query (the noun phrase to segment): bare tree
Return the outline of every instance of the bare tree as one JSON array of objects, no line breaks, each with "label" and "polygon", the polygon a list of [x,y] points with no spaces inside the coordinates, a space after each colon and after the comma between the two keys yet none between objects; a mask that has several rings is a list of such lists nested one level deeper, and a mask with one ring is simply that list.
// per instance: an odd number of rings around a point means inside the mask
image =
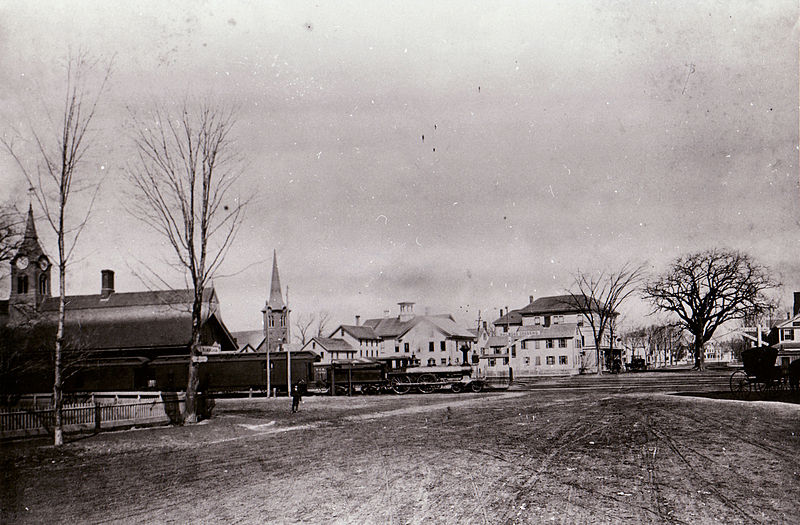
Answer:
[{"label": "bare tree", "polygon": [[317,316],[318,320],[317,331],[317,337],[325,337],[324,331],[331,318],[331,314],[327,311],[320,311]]},{"label": "bare tree", "polygon": [[137,152],[137,162],[126,169],[127,176],[135,191],[135,198],[130,208],[131,213],[168,240],[176,266],[190,280],[193,291],[190,359],[184,419],[189,423],[197,422],[196,396],[199,382],[199,362],[204,292],[231,246],[242,220],[246,202],[232,196],[232,189],[240,174],[240,160],[231,134],[235,124],[235,110],[206,102],[191,106],[185,101],[179,112],[173,115],[166,107],[155,109],[147,120],[143,121],[132,115],[134,123],[134,141]]},{"label": "bare tree", "polygon": [[16,252],[21,240],[21,230],[22,220],[20,215],[16,209],[9,205],[2,205],[0,208],[0,264],[10,261]]},{"label": "bare tree", "polygon": [[635,266],[627,262],[617,271],[582,272],[578,271],[575,275],[572,291],[569,292],[572,300],[572,306],[577,307],[592,329],[596,356],[597,373],[602,375],[601,346],[607,331],[609,332],[610,348],[613,354],[614,320],[618,314],[617,310],[625,300],[633,294],[643,279],[644,273],[644,265]]},{"label": "bare tree", "polygon": [[[48,223],[56,235],[58,248],[59,294],[59,307],[54,352],[53,406],[55,414],[54,445],[59,446],[63,444],[63,431],[61,417],[63,387],[62,366],[62,353],[64,346],[64,329],[66,314],[66,269],[71,259],[81,233],[87,222],[102,179],[80,169],[86,154],[92,144],[91,127],[99,101],[106,88],[111,72],[111,63],[102,69],[102,78],[93,90],[90,85],[92,74],[99,64],[90,59],[86,53],[69,57],[67,64],[65,97],[59,120],[49,118],[56,130],[51,143],[45,134],[31,125],[35,156],[39,159],[34,168],[30,168],[12,140],[3,138],[2,143],[25,177]],[[88,194],[84,200],[76,202],[73,210],[73,200],[83,193]]]},{"label": "bare tree", "polygon": [[299,336],[301,345],[305,345],[308,341],[309,332],[317,317],[313,314],[303,314],[298,316],[295,322],[295,328],[297,329],[297,333],[296,337]]},{"label": "bare tree", "polygon": [[654,308],[676,314],[681,325],[694,337],[695,369],[704,370],[704,346],[723,323],[757,313],[768,311],[774,303],[766,294],[769,290],[776,288],[779,284],[770,276],[767,268],[755,262],[749,255],[736,251],[712,249],[678,257],[664,273],[651,281],[645,286],[643,296],[652,302]]}]

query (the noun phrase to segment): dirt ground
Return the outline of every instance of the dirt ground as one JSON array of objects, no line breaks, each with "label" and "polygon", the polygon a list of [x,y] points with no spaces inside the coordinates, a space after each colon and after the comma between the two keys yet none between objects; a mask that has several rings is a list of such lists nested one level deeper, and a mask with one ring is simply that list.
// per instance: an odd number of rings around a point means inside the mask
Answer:
[{"label": "dirt ground", "polygon": [[1,515],[3,523],[91,522],[218,523],[800,523],[800,404],[668,395],[657,391],[675,389],[648,383],[646,375],[581,382],[585,388],[546,387],[477,394],[444,394],[339,398],[306,397],[298,414],[290,415],[288,399],[218,400],[214,418],[196,426],[151,428],[107,433],[75,440],[57,452],[44,441],[2,443]]}]

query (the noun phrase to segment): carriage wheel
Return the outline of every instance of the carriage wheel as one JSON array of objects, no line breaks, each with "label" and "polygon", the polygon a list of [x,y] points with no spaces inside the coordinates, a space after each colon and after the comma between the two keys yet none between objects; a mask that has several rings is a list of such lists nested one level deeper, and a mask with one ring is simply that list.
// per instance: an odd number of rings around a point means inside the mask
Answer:
[{"label": "carriage wheel", "polygon": [[473,381],[475,382],[470,383],[470,388],[472,392],[477,393],[481,392],[482,388],[482,383],[478,381]]},{"label": "carriage wheel", "polygon": [[406,383],[410,383],[409,377],[405,376],[396,376],[391,379],[391,387],[395,393],[401,395],[409,392],[411,387]]},{"label": "carriage wheel", "polygon": [[422,374],[417,380],[418,383],[426,383],[417,385],[418,390],[422,393],[428,394],[434,392],[436,389],[436,385],[432,384],[436,382],[436,377],[431,374]]},{"label": "carriage wheel", "polygon": [[743,370],[736,370],[731,376],[729,381],[730,387],[731,392],[741,395],[749,392],[751,388],[747,375]]},{"label": "carriage wheel", "polygon": [[463,383],[459,382],[453,382],[451,386],[451,390],[452,392],[457,394],[463,392],[464,388],[464,387]]}]

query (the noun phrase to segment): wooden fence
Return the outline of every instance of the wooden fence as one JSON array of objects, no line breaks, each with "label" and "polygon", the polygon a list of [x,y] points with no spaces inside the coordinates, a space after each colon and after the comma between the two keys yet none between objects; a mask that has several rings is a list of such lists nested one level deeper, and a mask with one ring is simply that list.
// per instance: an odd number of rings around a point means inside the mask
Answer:
[{"label": "wooden fence", "polygon": [[[149,393],[143,397],[131,398],[130,393],[126,393],[127,399],[116,396],[112,398],[107,394],[94,396],[94,402],[75,403],[66,405],[62,408],[62,422],[65,432],[77,432],[90,430],[99,431],[109,429],[141,425],[175,423],[180,421],[184,406],[184,394],[175,394],[165,395]],[[35,403],[29,406],[10,409],[0,409],[0,438],[8,438],[52,434],[54,425],[55,413],[53,408],[48,406],[42,407]]]}]

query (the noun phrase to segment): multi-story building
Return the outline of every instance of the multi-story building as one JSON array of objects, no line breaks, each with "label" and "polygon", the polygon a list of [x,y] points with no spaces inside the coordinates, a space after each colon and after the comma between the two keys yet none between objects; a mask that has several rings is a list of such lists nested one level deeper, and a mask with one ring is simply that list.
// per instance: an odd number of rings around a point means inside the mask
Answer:
[{"label": "multi-story building", "polygon": [[800,292],[794,292],[794,296],[793,309],[791,315],[787,315],[787,319],[776,324],[769,335],[769,343],[778,349],[778,360],[777,365],[785,367],[795,360],[800,358]]},{"label": "multi-story building", "polygon": [[[542,297],[535,300],[533,296],[529,296],[529,304],[522,308],[508,311],[493,322],[496,331],[510,336],[508,352],[516,374],[523,370],[529,370],[531,375],[540,375],[546,373],[574,373],[597,370],[594,336],[589,315],[597,322],[598,305],[593,303],[590,314],[585,313],[579,304],[591,304],[587,297],[581,303],[572,295]],[[567,338],[570,351],[564,354],[542,354],[538,356],[543,364],[536,368],[536,355],[531,354],[532,362],[527,364],[511,356],[520,347],[514,348],[515,343],[533,337],[532,341],[560,340]],[[600,346],[602,355],[607,355],[611,349],[611,335],[607,328]],[[548,357],[553,357],[556,361],[556,365],[547,365]],[[572,334],[567,336],[557,335],[563,333]],[[562,364],[565,357],[568,364]]]},{"label": "multi-story building", "polygon": [[330,338],[341,338],[358,350],[358,357],[413,357],[425,366],[459,364],[469,360],[468,355],[473,346],[474,335],[457,324],[450,314],[428,315],[416,315],[413,310],[414,302],[401,302],[399,315],[393,316],[387,314],[381,318],[366,319],[361,325],[357,316],[355,325],[341,325],[332,332]]}]

